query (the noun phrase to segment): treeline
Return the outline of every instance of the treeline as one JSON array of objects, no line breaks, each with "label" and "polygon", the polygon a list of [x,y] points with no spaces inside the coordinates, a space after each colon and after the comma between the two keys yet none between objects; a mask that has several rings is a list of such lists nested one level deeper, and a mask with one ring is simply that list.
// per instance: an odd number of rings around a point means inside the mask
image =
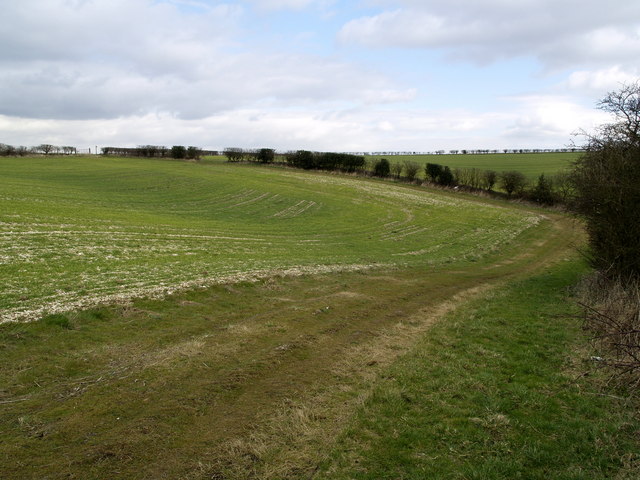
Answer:
[{"label": "treeline", "polygon": [[[540,175],[536,182],[530,182],[528,178],[520,172],[516,171],[497,172],[493,170],[485,170],[474,168],[455,168],[435,163],[427,163],[424,167],[424,180],[433,185],[473,191],[483,191],[495,193],[496,186],[506,193],[509,198],[520,198],[546,205],[564,204],[568,201],[571,190],[569,175],[565,173],[560,173],[552,176]],[[372,166],[372,175],[380,177],[393,177],[411,182],[420,181],[419,175],[421,167],[418,163],[411,161],[389,163],[387,159],[383,158],[374,162]]]},{"label": "treeline", "polygon": [[189,159],[198,159],[205,155],[218,155],[219,151],[204,150],[194,146],[187,147],[179,145],[173,146],[169,148],[165,146],[147,145],[142,145],[134,148],[120,147],[105,147],[101,148],[102,154],[108,156],[131,157],[160,158]]},{"label": "treeline", "polygon": [[581,152],[585,150],[576,146],[571,148],[566,148],[524,149],[520,148],[506,149],[459,149],[427,151],[388,151],[366,152],[365,155],[384,156],[398,156],[421,155],[456,155],[460,154],[464,155],[468,154],[472,155],[491,154],[518,154],[541,153],[558,153]]},{"label": "treeline", "polygon": [[68,155],[78,154],[76,147],[68,146],[57,146],[49,144],[43,144],[31,147],[19,146],[17,147],[10,145],[0,143],[0,156],[24,156],[33,154],[54,155],[59,155],[61,154]]},{"label": "treeline", "polygon": [[323,170],[337,170],[345,172],[365,171],[367,165],[366,158],[362,155],[358,155],[346,153],[324,152],[315,152],[304,150],[291,151],[281,154],[276,154],[275,150],[270,148],[250,149],[245,149],[232,147],[224,149],[224,154],[229,162],[237,162],[244,161],[267,164],[272,163],[276,163],[286,164],[296,168]]}]

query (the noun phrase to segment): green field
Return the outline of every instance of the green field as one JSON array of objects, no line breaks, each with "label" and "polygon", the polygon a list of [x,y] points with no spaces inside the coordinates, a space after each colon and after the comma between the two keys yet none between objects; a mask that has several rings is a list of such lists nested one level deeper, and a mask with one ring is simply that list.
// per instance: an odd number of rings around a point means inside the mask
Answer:
[{"label": "green field", "polygon": [[282,273],[359,270],[382,266],[433,265],[477,260],[490,252],[496,251],[542,220],[542,216],[460,197],[449,196],[372,181],[310,173],[224,164],[205,165],[170,161],[92,157],[6,158],[0,162],[0,197],[4,205],[0,217],[0,274],[5,280],[0,288],[2,320],[22,319],[100,303],[206,285]]},{"label": "green field", "polygon": [[[428,163],[436,163],[454,168],[475,168],[483,170],[493,170],[497,172],[510,171],[520,171],[532,180],[536,179],[540,174],[551,175],[561,172],[568,168],[572,162],[578,158],[579,153],[530,153],[514,154],[508,153],[506,154],[455,154],[433,155],[383,156],[376,156],[366,157],[371,159],[386,158],[391,162],[408,160],[424,165]],[[421,171],[421,178],[424,178],[424,171]]]},{"label": "green field", "polygon": [[0,159],[0,309],[0,479],[103,479],[107,478],[211,480],[384,479],[636,479],[640,463],[636,402],[606,388],[604,376],[593,370],[592,352],[581,330],[569,292],[586,268],[575,248],[585,242],[582,225],[558,212],[378,180],[207,160],[196,162],[90,157]]}]

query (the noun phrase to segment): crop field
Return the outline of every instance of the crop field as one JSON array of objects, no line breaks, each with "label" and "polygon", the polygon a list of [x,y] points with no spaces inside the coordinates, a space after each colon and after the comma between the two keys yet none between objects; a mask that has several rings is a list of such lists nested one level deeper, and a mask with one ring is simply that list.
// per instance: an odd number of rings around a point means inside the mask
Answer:
[{"label": "crop field", "polygon": [[[429,163],[435,163],[448,166],[452,168],[475,168],[483,170],[493,170],[497,172],[510,171],[518,171],[524,174],[531,180],[535,180],[540,174],[553,175],[567,169],[573,161],[581,154],[568,152],[566,153],[530,153],[514,154],[510,153],[504,154],[457,154],[435,155],[379,156],[373,156],[367,158],[386,158],[391,162],[397,161],[402,162],[406,160],[413,161],[422,165]],[[424,171],[420,174],[424,177]]]},{"label": "crop field", "polygon": [[585,241],[582,225],[558,212],[378,180],[207,160],[196,162],[92,157],[40,157],[0,160],[0,364],[0,479],[15,479],[256,480],[422,478],[504,478],[637,479],[639,419],[627,399],[599,393],[602,376],[582,374],[590,354],[567,292],[586,269],[575,249]]},{"label": "crop field", "polygon": [[377,266],[437,265],[474,260],[499,249],[542,220],[542,216],[489,204],[371,181],[308,173],[232,166],[223,164],[207,165],[151,160],[83,157],[44,158],[4,159],[0,164],[0,198],[4,207],[0,213],[0,274],[5,280],[0,288],[1,321],[23,320],[80,307],[224,282],[283,274],[371,269]]}]

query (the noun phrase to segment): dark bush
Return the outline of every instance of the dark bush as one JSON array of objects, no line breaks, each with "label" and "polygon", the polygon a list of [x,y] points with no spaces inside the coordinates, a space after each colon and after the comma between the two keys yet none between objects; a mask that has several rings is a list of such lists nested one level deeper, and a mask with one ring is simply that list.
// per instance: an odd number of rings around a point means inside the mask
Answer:
[{"label": "dark bush", "polygon": [[297,168],[310,169],[316,168],[315,160],[313,152],[304,150],[299,150],[289,154],[287,159],[289,163],[293,166]]},{"label": "dark bush", "polygon": [[380,177],[388,177],[391,169],[389,161],[385,158],[383,158],[377,161],[376,161],[373,167],[373,175]]},{"label": "dark bush", "polygon": [[556,204],[557,198],[554,192],[552,180],[546,178],[544,174],[541,174],[539,177],[537,182],[531,192],[531,199],[536,202],[545,205],[551,205]]},{"label": "dark bush", "polygon": [[183,146],[173,146],[171,149],[171,157],[175,159],[182,159],[186,158],[187,154],[187,149]]},{"label": "dark bush", "polygon": [[599,104],[600,108],[613,114],[616,122],[601,127],[597,133],[589,136],[585,151],[574,164],[571,179],[574,190],[572,208],[585,219],[593,266],[622,278],[640,278],[640,83],[623,86],[620,91],[610,93]]},{"label": "dark bush", "polygon": [[186,150],[186,158],[189,159],[193,159],[198,160],[202,154],[202,150],[200,148],[193,146],[189,146]]},{"label": "dark bush", "polygon": [[428,179],[433,182],[437,182],[438,178],[443,170],[442,165],[438,164],[431,163],[427,163],[425,167],[425,172]]},{"label": "dark bush", "polygon": [[502,172],[501,177],[500,175],[501,186],[507,193],[510,198],[513,193],[522,194],[527,184],[527,180],[525,176],[521,172],[515,171],[508,171],[506,172]]},{"label": "dark bush", "polygon": [[269,163],[273,163],[275,159],[275,150],[270,148],[260,148],[256,154],[256,158],[258,162],[267,164]]},{"label": "dark bush", "polygon": [[442,171],[438,178],[438,183],[444,186],[450,186],[454,185],[455,182],[453,174],[448,166],[445,166]]},{"label": "dark bush", "polygon": [[227,162],[238,162],[243,160],[245,156],[245,151],[241,148],[233,147],[229,147],[224,149],[224,154],[227,158]]}]

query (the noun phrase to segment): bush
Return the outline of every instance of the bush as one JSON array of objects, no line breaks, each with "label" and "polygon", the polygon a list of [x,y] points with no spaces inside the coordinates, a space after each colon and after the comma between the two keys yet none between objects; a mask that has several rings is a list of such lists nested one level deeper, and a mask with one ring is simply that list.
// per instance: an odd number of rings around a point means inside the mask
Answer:
[{"label": "bush", "polygon": [[444,186],[450,186],[454,185],[455,181],[454,176],[449,167],[445,166],[442,171],[438,179],[438,183]]},{"label": "bush", "polygon": [[610,93],[599,105],[601,109],[613,113],[616,119],[615,123],[600,127],[596,135],[588,136],[586,151],[574,164],[571,179],[574,190],[571,206],[585,221],[588,234],[592,265],[611,274],[624,278],[640,277],[640,171],[640,84],[625,85],[619,92]]},{"label": "bush", "polygon": [[438,164],[431,163],[427,163],[425,167],[425,172],[428,179],[435,183],[442,172],[443,168],[442,165]]},{"label": "bush", "polygon": [[544,174],[541,174],[538,179],[537,183],[531,192],[531,199],[536,202],[545,205],[552,205],[556,203],[557,199],[553,189],[553,185],[552,180],[546,178]]},{"label": "bush", "polygon": [[420,168],[419,164],[415,162],[406,160],[404,163],[405,177],[406,177],[408,181],[414,181],[417,177],[418,171],[419,173]]},{"label": "bush", "polygon": [[297,168],[310,169],[315,167],[314,155],[311,151],[301,150],[297,151],[289,154],[287,158],[288,162],[293,166]]},{"label": "bush", "polygon": [[193,146],[189,146],[186,150],[186,158],[198,160],[202,154],[202,150],[200,148]]},{"label": "bush", "polygon": [[511,197],[513,193],[522,194],[527,184],[527,180],[525,176],[521,172],[515,171],[508,171],[502,173],[500,177],[501,187],[505,190],[509,197]]},{"label": "bush", "polygon": [[242,148],[232,147],[227,147],[223,152],[226,157],[228,162],[238,162],[244,160],[245,154]]},{"label": "bush", "polygon": [[275,151],[274,149],[266,148],[260,148],[257,153],[256,158],[258,162],[267,164],[268,163],[273,163],[275,159]]},{"label": "bush", "polygon": [[487,190],[492,191],[498,179],[498,173],[492,170],[488,170],[484,172],[484,185]]},{"label": "bush", "polygon": [[400,179],[403,169],[403,165],[399,162],[393,162],[390,167],[391,171],[391,172],[396,179]]},{"label": "bush", "polygon": [[187,151],[185,147],[183,146],[173,146],[171,149],[171,157],[175,159],[181,159],[186,158]]},{"label": "bush", "polygon": [[389,176],[391,171],[390,164],[388,160],[384,158],[382,158],[375,163],[373,169],[373,175],[380,177],[385,177]]}]

